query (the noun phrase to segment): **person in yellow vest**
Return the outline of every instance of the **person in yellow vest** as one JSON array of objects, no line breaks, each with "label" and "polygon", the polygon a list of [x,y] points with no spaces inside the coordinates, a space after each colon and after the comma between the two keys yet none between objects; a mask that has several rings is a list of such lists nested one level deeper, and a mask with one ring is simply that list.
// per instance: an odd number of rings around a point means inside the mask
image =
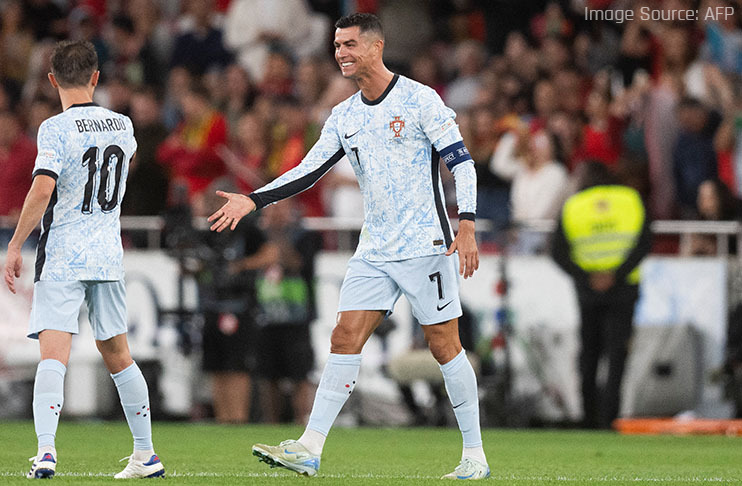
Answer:
[{"label": "person in yellow vest", "polygon": [[[651,246],[651,233],[644,205],[638,192],[624,185],[617,184],[612,175],[603,164],[592,162],[584,167],[579,191],[564,202],[552,240],[551,253],[556,263],[573,278],[578,297],[581,321],[580,330],[581,347],[579,366],[585,426],[591,428],[609,428],[620,411],[620,389],[633,326],[633,318],[640,277],[639,263],[649,253]],[[602,356],[608,359],[608,375],[605,385],[599,388],[597,382],[598,363]]]}]

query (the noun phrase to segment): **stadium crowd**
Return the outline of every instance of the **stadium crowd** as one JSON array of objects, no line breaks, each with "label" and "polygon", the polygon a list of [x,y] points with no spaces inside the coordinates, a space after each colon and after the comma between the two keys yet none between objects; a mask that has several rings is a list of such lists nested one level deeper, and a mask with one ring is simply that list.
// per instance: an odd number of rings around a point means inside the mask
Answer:
[{"label": "stadium crowd", "polygon": [[[433,87],[457,113],[461,131],[477,165],[480,216],[500,225],[554,217],[570,189],[570,181],[586,160],[602,162],[645,197],[653,219],[733,219],[738,216],[736,197],[742,194],[742,4],[728,0],[586,0],[574,2],[492,2],[473,0],[338,1],[326,0],[127,0],[7,0],[0,11],[0,216],[17,217],[28,187],[35,155],[34,140],[39,123],[60,110],[47,77],[50,50],[57,39],[86,38],[95,45],[100,59],[101,81],[95,101],[134,119],[139,150],[130,174],[123,212],[128,215],[160,215],[172,202],[175,187],[184,187],[197,214],[207,186],[225,176],[247,193],[299,163],[316,138],[331,108],[356,90],[352,82],[341,77],[332,59],[332,20],[349,10],[371,11],[380,15],[387,37],[386,62],[397,71]],[[300,196],[304,216],[360,216],[362,204],[350,164],[341,164],[314,188]],[[642,9],[669,9],[734,7],[735,16],[691,21],[633,20],[622,24],[586,19],[585,9]]]}]

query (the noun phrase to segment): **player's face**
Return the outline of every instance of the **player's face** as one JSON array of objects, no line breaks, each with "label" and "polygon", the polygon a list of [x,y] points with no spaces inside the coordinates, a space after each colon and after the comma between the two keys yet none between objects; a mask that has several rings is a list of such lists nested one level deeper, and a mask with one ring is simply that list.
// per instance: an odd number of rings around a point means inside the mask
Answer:
[{"label": "player's face", "polygon": [[335,49],[335,58],[339,65],[343,76],[347,78],[356,79],[364,73],[372,60],[374,41],[365,35],[362,35],[358,26],[354,26],[348,28],[336,29],[335,39],[334,43]]}]

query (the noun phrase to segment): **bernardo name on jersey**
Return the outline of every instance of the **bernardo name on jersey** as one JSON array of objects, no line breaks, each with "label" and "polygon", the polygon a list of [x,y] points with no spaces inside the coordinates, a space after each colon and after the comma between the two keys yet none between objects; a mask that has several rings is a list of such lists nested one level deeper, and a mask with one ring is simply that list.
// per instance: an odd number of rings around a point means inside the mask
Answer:
[{"label": "bernardo name on jersey", "polygon": [[324,126],[320,138],[301,163],[269,184],[249,195],[259,209],[309,188],[345,155],[349,158],[364,198],[364,222],[356,255],[370,261],[395,261],[443,253],[452,242],[452,233],[445,209],[442,184],[439,175],[439,156],[455,176],[459,218],[473,220],[476,209],[476,176],[473,163],[454,120],[456,115],[431,88],[397,74],[379,99],[371,101],[365,98],[360,91],[336,106]]},{"label": "bernardo name on jersey", "polygon": [[38,134],[38,151],[33,176],[42,174],[56,179],[56,187],[42,220],[40,238],[37,253],[35,280],[71,281],[76,280],[119,280],[123,278],[123,252],[120,233],[120,204],[125,193],[129,164],[137,148],[131,120],[127,117],[91,103],[70,106],[62,113],[48,119],[41,124]]}]

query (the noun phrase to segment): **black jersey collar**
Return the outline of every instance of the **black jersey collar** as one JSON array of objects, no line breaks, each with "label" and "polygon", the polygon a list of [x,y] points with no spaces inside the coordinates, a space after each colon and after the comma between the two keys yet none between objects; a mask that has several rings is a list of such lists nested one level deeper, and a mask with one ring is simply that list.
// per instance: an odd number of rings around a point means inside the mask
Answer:
[{"label": "black jersey collar", "polygon": [[93,102],[87,102],[85,103],[78,103],[70,105],[68,108],[85,107],[95,106],[99,106],[97,103]]},{"label": "black jersey collar", "polygon": [[381,95],[377,98],[373,100],[368,100],[361,92],[361,98],[364,104],[369,105],[376,105],[382,102],[386,97],[398,81],[399,75],[395,73],[392,79],[389,84]]}]

